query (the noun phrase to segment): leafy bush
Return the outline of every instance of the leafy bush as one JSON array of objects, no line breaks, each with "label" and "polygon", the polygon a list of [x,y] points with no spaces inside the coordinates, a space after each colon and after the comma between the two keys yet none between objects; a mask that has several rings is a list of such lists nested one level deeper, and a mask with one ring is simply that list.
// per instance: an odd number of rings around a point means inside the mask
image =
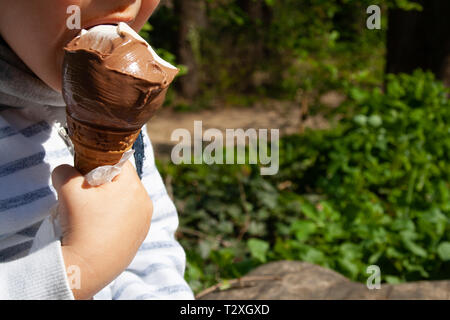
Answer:
[{"label": "leafy bush", "polygon": [[[314,210],[311,206],[307,218],[312,221],[299,223],[301,232],[308,233],[306,239],[313,240],[314,249],[321,251],[327,256],[337,253],[330,266],[354,279],[363,280],[365,276],[364,263],[380,265],[386,281],[399,281],[446,277],[450,276],[449,262],[450,168],[450,107],[444,86],[435,82],[431,74],[417,71],[412,75],[388,76],[385,95],[379,89],[370,93],[361,91],[354,107],[354,115],[345,118],[336,129],[326,132],[312,132],[301,138],[292,137],[284,140],[286,153],[282,159],[285,169],[281,175],[295,184],[292,189],[296,194],[313,193],[324,195],[326,200],[318,203],[323,212],[327,212],[330,218],[321,233],[317,220],[321,210]],[[330,251],[329,244],[332,240],[335,248]]]},{"label": "leafy bush", "polygon": [[284,137],[280,143],[280,173],[272,177],[261,177],[257,165],[185,165],[159,164],[164,176],[174,182],[172,186],[176,204],[180,213],[180,226],[179,239],[186,250],[188,258],[187,279],[196,291],[213,284],[222,279],[238,277],[258,265],[272,260],[289,259],[307,261],[331,268],[357,281],[365,281],[367,265],[380,265],[383,281],[390,282],[448,278],[450,273],[450,105],[446,90],[441,83],[436,82],[431,74],[417,71],[414,75],[388,76],[385,94],[379,90],[354,92],[342,120],[335,128],[325,131],[308,131],[302,135]]}]

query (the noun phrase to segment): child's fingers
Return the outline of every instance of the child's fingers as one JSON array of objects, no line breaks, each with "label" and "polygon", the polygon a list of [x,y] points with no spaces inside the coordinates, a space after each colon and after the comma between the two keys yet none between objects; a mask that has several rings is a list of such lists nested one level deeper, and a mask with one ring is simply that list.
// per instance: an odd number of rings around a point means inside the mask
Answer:
[{"label": "child's fingers", "polygon": [[53,170],[52,175],[52,182],[53,186],[59,194],[61,187],[71,181],[79,181],[80,185],[84,182],[84,177],[73,167],[69,165],[60,165]]}]

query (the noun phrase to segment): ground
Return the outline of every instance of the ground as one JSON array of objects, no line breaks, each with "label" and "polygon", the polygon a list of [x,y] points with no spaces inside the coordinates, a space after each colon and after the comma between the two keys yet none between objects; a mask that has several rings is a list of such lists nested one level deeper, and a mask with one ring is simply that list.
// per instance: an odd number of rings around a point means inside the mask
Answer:
[{"label": "ground", "polygon": [[[225,129],[236,129],[241,128],[245,130],[249,128],[262,129],[280,129],[280,135],[298,133],[302,128],[325,129],[330,126],[328,121],[321,114],[309,116],[302,120],[301,113],[301,107],[296,104],[291,102],[269,101],[249,107],[230,107],[207,109],[190,112],[186,112],[174,111],[171,107],[161,109],[151,120],[148,124],[148,131],[156,152],[156,156],[166,157],[169,154],[172,147],[178,141],[171,141],[171,134],[175,129],[182,128],[189,130],[193,137],[194,121],[202,121],[203,129],[216,128],[225,133]],[[331,92],[321,97],[321,102],[332,107],[343,98],[335,93]]]},{"label": "ground", "polygon": [[450,300],[450,280],[444,281],[422,281],[393,285],[381,284],[380,289],[369,289],[365,284],[353,282],[334,271],[310,263],[295,261],[277,261],[260,266],[238,281],[233,282],[227,290],[221,290],[217,287],[198,294],[196,299],[215,300],[262,300],[283,300],[287,299],[298,300],[313,300],[320,299],[343,300],[363,299],[390,300],[416,299],[418,300],[429,299]]}]

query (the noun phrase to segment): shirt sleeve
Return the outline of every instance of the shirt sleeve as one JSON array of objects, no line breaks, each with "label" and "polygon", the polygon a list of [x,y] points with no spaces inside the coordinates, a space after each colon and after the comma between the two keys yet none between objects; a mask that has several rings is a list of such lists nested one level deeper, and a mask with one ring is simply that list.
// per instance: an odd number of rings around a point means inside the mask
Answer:
[{"label": "shirt sleeve", "polygon": [[68,282],[65,266],[63,260],[60,241],[53,241],[41,249],[21,258],[8,262],[0,263],[0,300],[73,300],[74,298]]},{"label": "shirt sleeve", "polygon": [[129,267],[105,289],[95,296],[95,299],[118,299],[133,300],[156,299],[194,299],[194,294],[184,279],[184,274],[186,263],[186,258],[184,250],[174,237],[178,224],[178,215],[175,207],[167,192],[161,177],[155,165],[154,156],[150,140],[146,132],[147,127],[142,128],[145,156],[143,164],[142,181],[153,202],[154,209],[150,229],[147,236]]}]

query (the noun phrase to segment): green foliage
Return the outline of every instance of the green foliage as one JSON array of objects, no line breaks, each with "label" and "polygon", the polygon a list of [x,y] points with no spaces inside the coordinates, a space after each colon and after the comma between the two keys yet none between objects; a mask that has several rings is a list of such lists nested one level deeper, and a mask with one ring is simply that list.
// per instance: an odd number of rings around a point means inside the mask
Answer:
[{"label": "green foliage", "polygon": [[[180,1],[175,1],[171,4],[163,3],[142,30],[141,35],[152,44],[163,58],[174,64],[180,61],[179,53],[189,47],[195,58],[200,78],[200,91],[194,105],[209,106],[214,101],[220,100],[233,105],[246,105],[246,97],[251,96],[293,100],[303,93],[313,100],[311,110],[319,108],[319,96],[333,89],[345,93],[355,87],[366,88],[381,83],[383,77],[388,8],[400,8],[406,10],[421,10],[420,4],[409,0],[382,0],[375,3],[370,0],[204,0],[205,11],[199,12],[189,28],[183,28],[187,41],[180,42],[180,22],[189,20],[179,6]],[[382,30],[370,30],[366,28],[367,6],[377,3],[381,8]],[[190,73],[185,66],[177,65],[181,69],[180,76]],[[171,92],[170,101],[174,100]]]},{"label": "green foliage", "polygon": [[[383,0],[376,3],[382,10],[382,30],[370,30],[366,28],[367,7],[374,4],[372,0],[295,0],[273,1],[259,0],[249,1],[233,0],[229,1],[217,0],[210,0],[208,8],[208,29],[202,30],[201,49],[204,63],[201,68],[205,71],[205,90],[214,90],[217,95],[256,93],[261,96],[286,99],[294,99],[300,90],[315,99],[316,107],[320,95],[330,90],[337,90],[345,92],[347,88],[357,86],[369,86],[380,83],[383,78],[387,13],[387,8],[400,8],[406,10],[421,10],[420,4],[407,0]],[[242,4],[247,3],[253,10]],[[222,39],[218,44],[217,38]],[[210,73],[211,68],[216,72]]]},{"label": "green foliage", "polygon": [[[266,10],[256,17],[242,8],[239,1],[230,1],[225,4],[217,0],[208,17],[213,27],[204,31],[203,46],[204,58],[208,63],[208,67],[218,71],[209,75],[205,80],[206,87],[215,84],[214,89],[220,94],[229,91],[243,93],[253,92],[270,97],[293,99],[300,89],[316,96],[331,89],[344,89],[346,83],[354,83],[356,78],[370,84],[381,80],[383,67],[384,41],[386,26],[385,14],[383,17],[383,29],[379,31],[368,30],[365,26],[365,9],[370,1],[335,1],[287,0],[265,2]],[[223,46],[216,44],[217,33],[222,40]]]},{"label": "green foliage", "polygon": [[282,159],[284,167],[290,169],[281,173],[284,179],[289,179],[295,183],[293,190],[297,193],[311,192],[326,195],[326,204],[335,210],[334,214],[343,225],[347,240],[359,245],[353,248],[355,260],[343,257],[336,260],[339,264],[332,267],[354,278],[362,280],[365,276],[363,266],[356,263],[361,259],[379,264],[385,276],[396,277],[401,281],[432,277],[445,277],[444,271],[450,274],[449,266],[444,267],[450,228],[449,222],[450,206],[449,182],[450,178],[450,106],[443,84],[434,81],[432,74],[417,71],[412,75],[388,76],[385,95],[379,89],[372,92],[362,91],[355,95],[353,106],[342,106],[349,116],[343,119],[337,129],[326,132],[309,132],[305,137],[292,137],[284,141],[288,153]]},{"label": "green foliage", "polygon": [[[166,49],[162,48],[153,48],[158,55],[164,60],[170,63],[180,69],[180,70],[177,76],[181,76],[186,75],[188,71],[185,65],[177,64],[177,60],[175,54],[172,53]],[[146,41],[151,42],[151,33],[154,29],[152,25],[148,22],[146,22],[146,23],[143,27],[139,33]]]},{"label": "green foliage", "polygon": [[268,242],[263,240],[252,238],[248,240],[247,245],[250,252],[251,257],[255,259],[259,262],[264,263],[267,261],[267,251],[268,253],[269,246]]},{"label": "green foliage", "polygon": [[334,128],[326,131],[308,131],[304,134],[285,137],[280,142],[280,173],[271,177],[261,177],[257,165],[186,165],[158,164],[165,177],[172,177],[175,201],[180,213],[180,226],[179,240],[186,250],[188,261],[186,277],[196,292],[221,280],[239,277],[263,262],[284,259],[307,261],[331,268],[357,281],[366,281],[366,266],[373,264],[380,266],[383,281],[393,283],[423,279],[445,279],[450,275],[450,108],[446,89],[429,74],[417,71],[414,75],[387,76],[386,92],[356,89],[346,108],[345,118]]}]

